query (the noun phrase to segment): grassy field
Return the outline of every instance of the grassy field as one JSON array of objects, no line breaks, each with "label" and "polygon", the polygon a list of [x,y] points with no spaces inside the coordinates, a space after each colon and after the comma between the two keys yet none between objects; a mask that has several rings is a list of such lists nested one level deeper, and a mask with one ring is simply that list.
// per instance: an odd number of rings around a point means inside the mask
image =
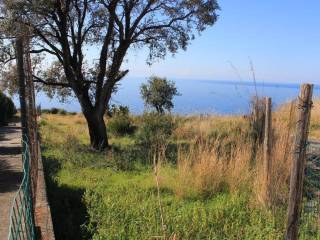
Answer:
[{"label": "grassy field", "polygon": [[[42,154],[44,158],[49,196],[57,239],[199,239],[283,239],[286,219],[286,205],[288,193],[288,183],[290,164],[290,158],[283,149],[288,147],[293,125],[290,120],[288,107],[274,115],[275,134],[273,176],[273,190],[272,207],[268,208],[263,201],[263,183],[261,175],[261,153],[260,148],[253,154],[250,126],[246,118],[239,116],[191,116],[187,117],[175,116],[171,119],[174,126],[170,137],[156,139],[157,143],[161,143],[154,152],[153,144],[145,146],[139,142],[144,117],[140,116],[130,117],[135,128],[135,133],[122,136],[110,133],[111,150],[104,153],[96,152],[88,148],[89,142],[85,119],[80,115],[60,115],[44,114],[41,121]],[[301,239],[320,239],[320,234],[310,222],[304,222],[300,233]],[[320,137],[320,125],[315,112],[311,127],[311,136],[315,138]]]}]

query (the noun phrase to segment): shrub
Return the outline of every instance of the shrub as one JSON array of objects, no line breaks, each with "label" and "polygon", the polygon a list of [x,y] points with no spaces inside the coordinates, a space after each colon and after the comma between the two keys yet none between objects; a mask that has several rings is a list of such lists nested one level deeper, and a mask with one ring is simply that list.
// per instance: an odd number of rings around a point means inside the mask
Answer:
[{"label": "shrub", "polygon": [[120,107],[113,107],[112,113],[112,117],[108,120],[108,129],[113,135],[118,136],[122,136],[132,134],[134,131],[135,127],[133,125],[131,117],[130,119],[129,111],[128,107],[118,106]]},{"label": "shrub", "polygon": [[[66,110],[58,108],[52,107],[54,108],[48,109],[43,109],[42,108],[41,113],[48,114],[54,114],[67,115],[68,113]],[[73,115],[72,113],[71,115]]]},{"label": "shrub", "polygon": [[41,109],[41,114],[46,114],[50,113],[50,110],[48,109]]},{"label": "shrub", "polygon": [[5,124],[14,116],[17,112],[16,108],[13,102],[13,101],[0,91],[0,125]]},{"label": "shrub", "polygon": [[50,111],[51,114],[58,114],[59,113],[59,109],[57,108],[52,108]]},{"label": "shrub", "polygon": [[67,111],[63,109],[59,109],[58,112],[58,114],[65,115],[67,115]]},{"label": "shrub", "polygon": [[144,113],[142,117],[140,126],[136,136],[137,142],[144,150],[144,151],[149,153],[149,157],[155,153],[160,154],[164,157],[169,138],[170,138],[174,129],[174,123],[172,117],[169,115],[160,114],[156,113]]},{"label": "shrub", "polygon": [[112,104],[110,108],[108,110],[106,114],[110,117],[117,115],[129,115],[129,108],[126,106]]}]

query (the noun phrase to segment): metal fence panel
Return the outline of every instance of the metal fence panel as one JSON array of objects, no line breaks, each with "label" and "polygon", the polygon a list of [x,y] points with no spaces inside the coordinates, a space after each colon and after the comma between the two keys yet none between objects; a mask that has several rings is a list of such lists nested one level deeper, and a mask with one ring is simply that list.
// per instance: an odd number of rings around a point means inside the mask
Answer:
[{"label": "metal fence panel", "polygon": [[30,153],[27,142],[23,140],[22,142],[23,152],[22,150],[23,170],[23,179],[21,184],[14,198],[13,203],[11,210],[10,217],[10,226],[9,231],[8,240],[35,240],[36,238],[35,234],[34,219],[32,199],[31,185],[30,166]]}]

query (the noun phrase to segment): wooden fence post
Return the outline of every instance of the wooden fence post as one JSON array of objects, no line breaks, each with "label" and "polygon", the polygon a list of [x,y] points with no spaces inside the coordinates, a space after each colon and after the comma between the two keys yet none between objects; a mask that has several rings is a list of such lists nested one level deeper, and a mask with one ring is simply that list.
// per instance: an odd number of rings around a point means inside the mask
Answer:
[{"label": "wooden fence post", "polygon": [[289,202],[287,215],[287,219],[286,240],[297,240],[298,238],[299,223],[301,211],[302,196],[303,192],[303,186],[304,172],[306,157],[306,150],[308,135],[308,130],[310,121],[310,117],[312,104],[312,100],[313,84],[303,84],[300,90],[300,94],[297,103],[298,113],[298,117],[296,125],[296,131],[293,160],[291,171],[290,185]]},{"label": "wooden fence post", "polygon": [[265,204],[269,205],[270,204],[271,196],[271,186],[272,166],[271,150],[272,130],[272,107],[271,98],[266,96],[265,101],[265,123],[264,136],[263,157],[264,157],[263,162],[264,173],[265,181],[264,180],[265,186]]}]

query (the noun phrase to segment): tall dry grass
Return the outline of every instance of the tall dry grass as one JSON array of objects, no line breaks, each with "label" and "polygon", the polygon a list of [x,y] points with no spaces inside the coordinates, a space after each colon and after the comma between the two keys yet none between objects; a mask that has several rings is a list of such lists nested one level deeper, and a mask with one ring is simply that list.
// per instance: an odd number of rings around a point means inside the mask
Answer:
[{"label": "tall dry grass", "polygon": [[176,121],[178,126],[175,130],[173,135],[177,140],[181,140],[194,142],[200,139],[207,139],[215,135],[222,135],[228,133],[232,134],[232,135],[236,134],[238,135],[242,133],[247,131],[249,126],[247,120],[242,116],[227,116],[205,115],[197,115],[193,116],[189,116],[181,118]]},{"label": "tall dry grass", "polygon": [[[289,186],[290,174],[293,152],[292,148],[294,139],[292,134],[287,134],[293,131],[292,129],[288,129],[288,125],[281,121],[277,121],[277,119],[273,119],[273,125],[274,129],[272,141],[271,164],[271,173],[269,185],[266,178],[266,174],[264,171],[263,160],[263,156],[260,150],[257,156],[256,173],[257,173],[254,183],[253,181],[254,196],[257,203],[262,205],[269,206],[278,206],[286,203],[288,198]],[[270,194],[269,199],[267,196],[269,190]]]},{"label": "tall dry grass", "polygon": [[211,144],[213,143],[203,142],[193,144],[187,149],[179,149],[178,156],[178,183],[176,190],[177,196],[184,197],[190,195],[199,195],[204,197],[208,197],[218,192],[229,191],[233,192],[245,188],[253,176],[254,171],[252,171],[250,167],[251,157],[251,144],[247,143],[244,145],[233,148],[229,154],[220,154],[217,146],[222,143]]},{"label": "tall dry grass", "polygon": [[[289,182],[292,157],[292,150],[295,119],[295,113],[294,104],[291,109],[290,104],[285,107],[279,108],[273,115],[272,153],[271,158],[272,164],[271,183],[269,187],[267,184],[263,164],[263,156],[262,145],[255,144],[255,139],[250,137],[250,123],[244,123],[250,119],[235,117],[228,117],[222,119],[218,117],[194,118],[181,127],[176,132],[181,136],[196,139],[188,148],[181,148],[178,152],[178,171],[176,192],[179,197],[186,197],[196,195],[207,197],[223,191],[233,192],[246,191],[252,195],[252,199],[255,204],[273,206],[281,205],[286,203],[289,189]],[[223,132],[221,135],[215,135],[215,140],[209,139],[214,131]],[[266,204],[266,196],[268,186],[271,191],[269,202]],[[240,127],[241,129],[237,134],[233,133]],[[187,129],[192,129],[191,133]],[[196,125],[194,121],[198,121]]]},{"label": "tall dry grass", "polygon": [[[276,207],[287,203],[289,190],[290,179],[290,175],[293,153],[294,135],[296,119],[296,106],[295,101],[293,101],[280,106],[277,110],[273,112],[272,125],[272,137],[271,166],[271,174],[269,186],[266,177],[266,173],[264,172],[263,159],[261,152],[261,150],[257,157],[257,161],[256,170],[257,174],[253,189],[254,189],[254,196],[257,203],[266,206]],[[270,191],[269,196],[265,197],[269,190]]]}]

